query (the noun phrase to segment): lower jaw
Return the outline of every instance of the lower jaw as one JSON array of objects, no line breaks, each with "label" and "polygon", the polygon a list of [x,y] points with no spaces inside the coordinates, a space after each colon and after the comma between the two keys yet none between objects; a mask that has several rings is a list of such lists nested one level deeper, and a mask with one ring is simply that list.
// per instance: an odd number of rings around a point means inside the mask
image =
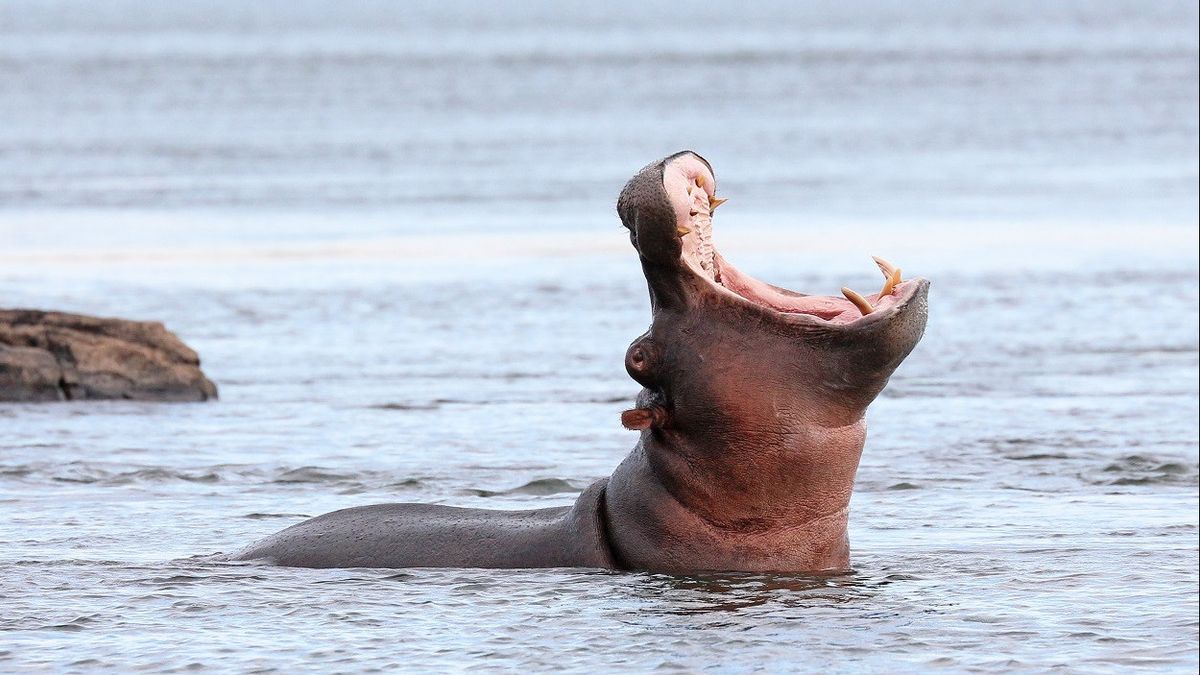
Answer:
[{"label": "lower jaw", "polygon": [[781,314],[807,315],[835,325],[850,324],[873,312],[896,305],[907,283],[901,280],[900,270],[881,258],[875,260],[885,278],[880,292],[862,296],[847,288],[842,289],[844,297],[807,295],[772,286],[740,271],[713,249],[711,258],[712,272],[690,261],[689,265],[695,273],[721,292],[731,294],[751,303]]}]

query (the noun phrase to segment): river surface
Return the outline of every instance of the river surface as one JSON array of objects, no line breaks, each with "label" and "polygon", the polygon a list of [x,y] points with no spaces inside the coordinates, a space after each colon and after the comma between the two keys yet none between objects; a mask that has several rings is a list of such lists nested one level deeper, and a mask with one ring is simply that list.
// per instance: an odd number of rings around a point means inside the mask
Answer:
[{"label": "river surface", "polygon": [[[457,3],[73,3],[0,1],[0,304],[160,320],[198,351],[222,399],[195,405],[131,403],[0,404],[0,671],[362,671],[947,671],[1196,672],[1198,660],[1200,290],[1197,279],[1197,8],[1187,3],[762,3],[749,10],[649,1],[561,10],[555,2],[497,9]],[[933,282],[927,335],[868,413],[870,431],[851,509],[852,574],[673,576],[588,570],[300,570],[213,562],[209,557],[333,509],[399,500],[506,509],[564,505],[614,468],[636,440],[617,420],[639,390],[622,368],[625,347],[649,325],[644,279],[612,208],[622,183],[645,163],[687,146],[712,160],[726,204],[715,220],[716,243],[744,271],[803,292],[871,291],[880,281],[868,256],[876,253]]]}]

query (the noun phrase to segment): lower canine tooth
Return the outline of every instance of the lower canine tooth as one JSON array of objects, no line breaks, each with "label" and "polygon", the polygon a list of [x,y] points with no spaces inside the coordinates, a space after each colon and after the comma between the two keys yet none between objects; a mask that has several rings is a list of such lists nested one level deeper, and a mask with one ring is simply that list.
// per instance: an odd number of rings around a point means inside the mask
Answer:
[{"label": "lower canine tooth", "polygon": [[847,287],[842,287],[841,292],[850,302],[855,305],[864,316],[871,313],[874,309],[868,301],[861,295]]},{"label": "lower canine tooth", "polygon": [[690,229],[684,226],[677,226],[676,232],[678,236],[682,237],[690,233],[691,231]]},{"label": "lower canine tooth", "polygon": [[885,281],[883,286],[879,294],[880,298],[890,294],[901,281],[901,274],[902,270],[899,268],[895,268],[891,274]]},{"label": "lower canine tooth", "polygon": [[729,200],[711,197],[709,199],[710,213],[716,210],[717,206],[718,207]]},{"label": "lower canine tooth", "polygon": [[886,279],[890,278],[896,270],[895,266],[884,258],[877,256],[872,256],[872,258],[879,268],[885,278]]}]

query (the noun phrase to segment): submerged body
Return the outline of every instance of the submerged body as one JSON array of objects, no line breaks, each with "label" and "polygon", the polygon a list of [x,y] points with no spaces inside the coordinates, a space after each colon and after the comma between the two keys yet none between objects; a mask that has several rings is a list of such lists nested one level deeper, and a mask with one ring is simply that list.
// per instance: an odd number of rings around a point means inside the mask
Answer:
[{"label": "submerged body", "polygon": [[847,528],[850,495],[865,437],[864,411],[921,337],[925,324],[928,281],[902,280],[900,270],[877,258],[885,279],[879,293],[864,296],[843,288],[844,298],[800,294],[755,280],[726,262],[711,244],[712,211],[721,204],[710,165],[693,152],[682,152],[645,167],[625,185],[617,209],[639,255],[649,288],[653,317],[650,330],[629,346],[625,368],[643,387],[637,407],[621,416],[626,427],[642,431],[639,443],[609,478],[591,485],[571,507],[525,511],[498,511],[415,504],[390,504],[342,510],[311,519],[264,539],[233,556],[237,559],[265,559],[281,565],[316,567],[600,567],[668,572],[837,570],[849,567]]},{"label": "submerged body", "polygon": [[399,503],[350,508],[318,516],[259,541],[236,556],[240,559],[267,559],[279,565],[306,567],[470,567],[493,568],[577,567],[615,568],[616,564],[609,553],[602,506],[604,481],[599,481],[583,493],[573,506],[533,510],[507,511],[462,508],[428,504]]}]

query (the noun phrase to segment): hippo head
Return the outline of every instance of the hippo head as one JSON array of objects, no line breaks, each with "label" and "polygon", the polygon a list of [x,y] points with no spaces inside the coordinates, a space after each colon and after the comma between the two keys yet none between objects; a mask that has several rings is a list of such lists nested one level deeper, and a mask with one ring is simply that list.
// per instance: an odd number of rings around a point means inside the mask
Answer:
[{"label": "hippo head", "polygon": [[[884,275],[881,291],[864,296],[843,288],[844,297],[808,295],[767,284],[741,272],[719,254],[712,242],[713,210],[726,200],[717,198],[715,175],[706,160],[687,150],[645,167],[625,185],[618,202],[618,212],[639,255],[649,287],[654,322],[649,332],[631,345],[625,363],[632,377],[647,388],[640,408],[651,411],[650,424],[705,428],[715,424],[727,429],[787,425],[788,418],[833,427],[855,422],[921,338],[926,322],[928,280],[901,280],[900,271],[882,259],[875,259]],[[629,423],[645,425],[644,416],[632,414]]]}]

